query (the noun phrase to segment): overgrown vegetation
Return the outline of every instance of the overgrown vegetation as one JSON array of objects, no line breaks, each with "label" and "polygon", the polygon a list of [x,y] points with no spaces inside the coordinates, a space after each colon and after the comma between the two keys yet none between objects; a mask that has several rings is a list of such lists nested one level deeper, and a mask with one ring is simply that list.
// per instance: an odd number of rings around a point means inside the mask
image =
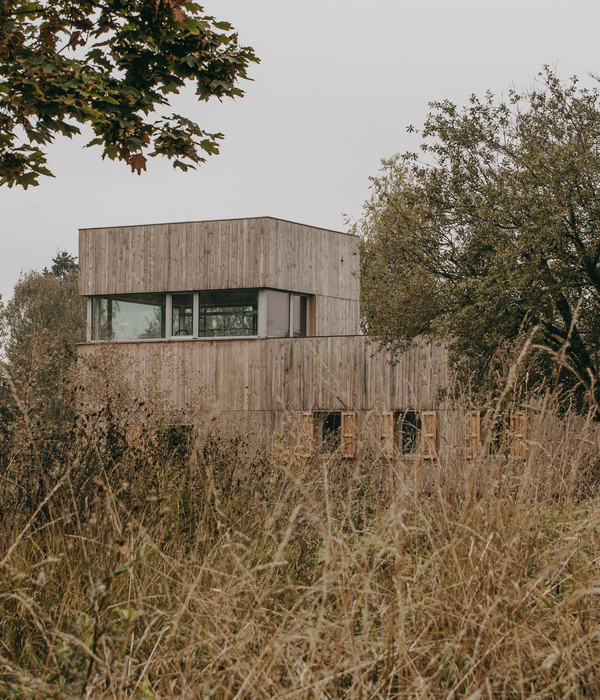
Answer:
[{"label": "overgrown vegetation", "polygon": [[40,452],[35,424],[23,416],[20,431],[3,444],[0,477],[0,697],[254,697],[595,697],[600,693],[598,624],[600,620],[600,498],[597,493],[598,436],[593,425],[576,416],[549,440],[547,422],[558,424],[551,411],[541,409],[531,426],[529,460],[465,461],[459,450],[444,462],[388,461],[376,455],[361,464],[331,456],[303,461],[283,444],[253,460],[242,458],[244,444],[171,429],[130,435],[107,409],[77,427],[62,452]]},{"label": "overgrown vegetation", "polygon": [[[463,323],[455,344],[477,385],[499,353],[546,341],[542,364],[497,362],[495,393],[476,403],[490,407],[482,454],[467,460],[464,411],[445,416],[444,426],[457,439],[434,459],[387,457],[372,447],[360,450],[361,460],[343,460],[338,450],[299,458],[292,439],[254,457],[243,439],[221,439],[201,424],[194,430],[159,423],[155,429],[130,428],[152,409],[129,394],[106,345],[87,376],[91,410],[75,411],[77,383],[73,351],[77,333],[82,332],[82,309],[76,304],[74,260],[58,255],[52,272],[28,275],[2,313],[7,358],[0,395],[0,698],[183,698],[600,697],[600,433],[597,422],[597,292],[584,251],[560,244],[572,221],[558,221],[558,194],[549,196],[551,229],[541,214],[530,229],[509,218],[538,191],[528,188],[529,167],[511,177],[512,152],[503,150],[501,180],[511,182],[506,221],[491,189],[478,188],[474,209],[463,166],[485,180],[490,159],[481,160],[479,123],[492,128],[513,124],[506,108],[475,102],[463,116],[445,103],[427,127],[443,141],[432,150],[455,170],[395,170],[365,222],[379,226],[391,215],[397,228],[379,228],[364,242],[371,255],[372,295],[393,291],[377,320],[382,336],[388,322],[392,348],[408,340],[391,321],[408,324],[415,337],[449,330],[451,321],[435,314],[444,309]],[[538,95],[521,121],[535,137],[535,119],[562,94],[573,105],[594,107],[600,95],[563,88],[549,76],[548,96]],[[502,453],[505,403],[514,402],[530,416],[522,454]],[[435,251],[446,277],[412,256],[417,243]],[[447,151],[457,130],[473,140],[473,151]],[[581,208],[592,243],[595,211]],[[559,274],[566,271],[569,283],[566,313]],[[531,396],[521,375],[548,391]],[[575,332],[589,353],[582,361]],[[554,394],[547,377],[566,390]],[[561,360],[545,373],[547,357]],[[541,303],[537,317],[525,303]],[[56,306],[71,313],[55,320]],[[495,227],[507,236],[494,242]],[[584,150],[596,165],[596,150]],[[448,288],[450,303],[438,303]],[[436,196],[450,191],[452,202]]]},{"label": "overgrown vegetation", "polygon": [[[78,272],[75,259],[65,251],[56,255],[49,270],[33,271],[23,275],[15,286],[13,297],[5,305],[0,302],[0,340],[7,365],[0,368],[0,434],[6,439],[22,444],[24,430],[32,430],[38,438],[29,438],[30,448],[43,452],[60,450],[70,439],[75,419],[75,385],[76,343],[85,340],[85,300],[78,294]],[[9,369],[14,391],[10,389],[6,374]],[[7,453],[0,456],[0,463],[9,458]]]}]

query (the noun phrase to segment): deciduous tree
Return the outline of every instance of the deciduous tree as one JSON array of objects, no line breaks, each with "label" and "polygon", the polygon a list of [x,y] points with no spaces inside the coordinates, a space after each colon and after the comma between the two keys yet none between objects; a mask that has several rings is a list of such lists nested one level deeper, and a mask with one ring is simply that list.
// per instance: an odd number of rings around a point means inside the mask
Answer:
[{"label": "deciduous tree", "polygon": [[585,394],[600,403],[599,373],[600,369],[600,94],[598,89],[581,88],[576,78],[563,82],[547,68],[530,91],[523,95],[511,90],[505,99],[472,97],[469,104],[461,110],[449,101],[433,103],[422,132],[422,153],[401,155],[384,162],[380,175],[372,180],[372,195],[356,228],[362,235],[362,306],[365,330],[396,351],[420,337],[447,341],[456,367],[472,386],[482,388],[490,384],[490,370],[502,352],[511,353],[522,347],[527,336],[537,349],[529,355],[528,374],[530,385],[554,381],[565,391],[572,391],[581,407]]},{"label": "deciduous tree", "polygon": [[204,160],[206,155],[218,152],[219,133],[206,133],[188,117],[164,112],[171,95],[180,92],[187,83],[193,83],[199,100],[243,95],[237,81],[245,76],[249,63],[258,61],[251,47],[238,45],[237,35],[230,24],[205,14],[201,6],[190,0],[67,0],[31,2],[24,0],[0,0],[0,184],[28,186],[38,184],[39,175],[51,175],[46,163],[45,148],[58,133],[70,137],[80,132],[79,125],[87,125],[94,134],[88,145],[101,145],[103,157],[122,160],[138,173],[145,169],[148,156],[162,155],[173,160],[174,166],[185,170]]},{"label": "deciduous tree", "polygon": [[[74,258],[66,253],[59,253],[53,260],[52,271],[33,272],[23,275],[15,287],[13,297],[4,305],[0,304],[0,338],[3,342],[6,364],[20,401],[27,414],[46,430],[54,429],[62,423],[72,425],[74,368],[76,361],[76,343],[85,341],[85,300],[78,294],[78,271]],[[13,412],[16,417],[20,413],[11,409],[10,393],[5,387],[3,412],[5,417]]]}]

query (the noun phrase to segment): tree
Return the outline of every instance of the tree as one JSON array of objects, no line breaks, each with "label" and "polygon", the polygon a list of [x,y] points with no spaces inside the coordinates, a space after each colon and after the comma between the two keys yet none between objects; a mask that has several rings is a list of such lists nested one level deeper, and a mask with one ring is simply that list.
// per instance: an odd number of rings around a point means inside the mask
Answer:
[{"label": "tree", "polygon": [[70,137],[81,132],[78,125],[88,124],[94,136],[87,145],[101,145],[103,157],[125,161],[138,174],[146,168],[147,157],[161,155],[173,160],[174,166],[185,170],[205,160],[205,155],[217,153],[221,133],[207,133],[181,114],[149,117],[169,105],[168,96],[179,93],[186,84],[193,81],[199,99],[242,96],[237,80],[247,77],[247,65],[258,60],[250,47],[239,45],[231,25],[204,14],[201,5],[183,0],[67,0],[31,2],[24,0],[0,0],[0,184],[35,186],[40,175],[49,175],[44,149],[58,134]]},{"label": "tree", "polygon": [[[51,273],[57,278],[64,281],[73,273],[77,274],[78,270],[77,262],[75,257],[65,251],[58,252],[52,262]],[[44,273],[48,274],[47,269],[44,269]]]},{"label": "tree", "polygon": [[[31,272],[23,276],[15,286],[13,298],[4,305],[0,304],[0,326],[7,366],[18,397],[28,416],[45,430],[52,430],[61,424],[71,426],[74,415],[72,376],[76,361],[76,343],[85,341],[85,300],[78,294],[78,270],[73,258],[63,251],[53,259],[53,271]],[[4,417],[12,415],[17,418],[19,413],[11,403],[9,393],[6,388],[2,396]]]},{"label": "tree", "polygon": [[483,100],[473,96],[468,106],[460,109],[450,102],[433,103],[422,132],[422,155],[407,154],[384,161],[382,173],[372,181],[372,195],[356,228],[362,234],[361,295],[365,330],[394,351],[408,346],[419,337],[447,341],[458,374],[474,388],[490,388],[491,372],[501,354],[522,349],[527,337],[533,341],[527,367],[530,386],[555,381],[562,391],[572,391],[580,408],[588,395],[599,406],[600,334],[600,95],[597,89],[581,89],[576,78],[564,83],[547,67],[525,96],[511,90],[505,100],[498,101],[489,92]]}]

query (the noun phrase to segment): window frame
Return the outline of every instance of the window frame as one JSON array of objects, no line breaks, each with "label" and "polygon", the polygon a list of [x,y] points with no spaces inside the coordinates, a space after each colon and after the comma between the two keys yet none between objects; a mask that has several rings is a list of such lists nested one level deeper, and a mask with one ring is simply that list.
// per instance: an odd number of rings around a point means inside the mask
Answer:
[{"label": "window frame", "polygon": [[[195,338],[195,327],[197,324],[196,314],[197,304],[197,300],[196,293],[192,292],[174,292],[168,294],[167,308],[168,312],[167,316],[169,321],[167,328],[170,328],[169,340],[175,339],[175,340]],[[192,294],[192,333],[188,335],[176,333],[173,333],[173,322],[174,318],[173,307],[173,297],[178,296],[188,295]]]},{"label": "window frame", "polygon": [[[319,436],[321,447],[326,446],[330,446],[333,453],[341,448],[342,440],[342,416],[343,410],[339,410],[323,411],[319,413]],[[331,426],[327,425],[331,422]]]},{"label": "window frame", "polygon": [[[343,459],[355,459],[357,451],[357,412],[340,409],[333,410],[303,411],[300,414],[296,454],[301,457],[308,458],[315,450],[322,451],[328,450],[329,454],[338,453]],[[329,421],[331,424],[330,428],[326,427]]]},{"label": "window frame", "polygon": [[[167,339],[167,327],[169,301],[167,292],[150,292],[148,293],[115,294],[91,295],[88,299],[87,309],[88,314],[86,325],[89,342],[107,342],[120,343],[143,342],[159,342]],[[123,303],[131,306],[150,307],[162,310],[159,335],[155,337],[142,337],[114,338],[115,328],[119,326],[117,312],[117,323],[115,323],[115,310],[112,305],[116,303]],[[99,303],[106,302],[106,318],[104,322],[106,337],[98,337],[94,338],[94,334],[101,335],[100,330],[94,319],[95,307],[95,302]],[[148,298],[154,296],[161,301],[155,304],[148,302]],[[146,302],[142,300],[145,296]]]},{"label": "window frame", "polygon": [[[260,306],[259,301],[261,289],[253,288],[242,288],[238,289],[214,290],[199,291],[193,294],[197,295],[198,303],[195,307],[194,317],[197,321],[196,336],[186,336],[186,337],[201,340],[228,339],[236,339],[259,338],[259,318]],[[225,334],[217,335],[200,335],[200,308],[210,308],[211,304],[215,308],[225,309],[229,307],[233,308],[237,307],[250,306],[254,309],[252,314],[254,316],[253,327],[257,332],[237,335],[229,335]],[[249,295],[256,293],[256,302],[233,301],[227,300],[223,301],[223,297],[228,294],[233,296],[237,293],[240,294],[245,292]],[[201,302],[200,295],[207,296],[207,303]],[[210,299],[210,295],[215,295],[215,301]],[[228,313],[222,313],[223,316],[228,316]]]},{"label": "window frame", "polygon": [[[261,337],[268,337],[295,338],[310,337],[311,323],[311,317],[310,315],[311,307],[314,303],[314,295],[288,291],[279,289],[265,288],[264,293],[264,310],[263,314],[264,320]],[[269,305],[268,298],[271,292],[287,295],[287,331],[286,335],[269,335],[268,318]],[[294,301],[300,299],[300,312],[301,316],[300,325],[303,326],[304,334],[295,335],[295,320]],[[259,319],[260,317],[260,307],[259,309]]]},{"label": "window frame", "polygon": [[[315,299],[314,295],[271,288],[232,288],[234,289],[160,292],[150,294],[165,295],[164,331],[160,337],[152,338],[142,338],[120,339],[93,337],[95,329],[93,316],[95,300],[100,299],[111,300],[115,297],[125,297],[130,296],[133,303],[138,293],[126,294],[99,294],[87,296],[86,340],[91,343],[104,342],[147,342],[201,340],[234,340],[268,338],[296,338],[311,337],[315,332],[312,316],[315,308]],[[201,295],[220,294],[226,292],[257,292],[256,317],[256,333],[239,335],[200,335],[200,317]],[[269,292],[277,292],[287,295],[287,332],[285,336],[268,335],[267,321]],[[192,335],[178,335],[173,333],[173,297],[191,293],[193,301]],[[300,320],[301,335],[294,335],[294,326],[297,321],[294,307],[297,299],[299,299],[299,307],[304,318]]]},{"label": "window frame", "polygon": [[[421,451],[422,429],[422,424],[421,411],[412,409],[394,411],[394,443],[399,455],[403,458],[410,458],[417,457]],[[405,422],[412,427],[410,433],[413,433],[412,444],[405,446],[403,439],[404,433],[402,427]],[[408,417],[415,420],[414,422],[404,421]]]},{"label": "window frame", "polygon": [[[418,459],[430,460],[437,458],[438,424],[438,412],[434,410],[410,409],[382,411],[380,417],[380,444],[382,453],[385,458],[390,459],[397,457],[403,460]],[[402,429],[403,419],[409,415],[411,419],[410,424],[414,429],[414,437],[411,441],[412,445],[410,449],[403,444],[403,433]]]}]

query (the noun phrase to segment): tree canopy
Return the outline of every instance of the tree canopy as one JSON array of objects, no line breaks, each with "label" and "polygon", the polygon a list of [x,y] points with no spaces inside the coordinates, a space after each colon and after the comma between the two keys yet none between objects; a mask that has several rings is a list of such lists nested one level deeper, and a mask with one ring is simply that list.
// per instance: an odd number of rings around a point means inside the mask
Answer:
[{"label": "tree canopy", "polygon": [[87,145],[101,145],[103,157],[124,161],[138,174],[146,168],[147,157],[161,155],[173,160],[173,165],[184,170],[204,161],[206,155],[218,152],[219,133],[206,133],[191,120],[178,114],[163,114],[171,95],[179,92],[188,83],[193,83],[199,100],[243,95],[237,81],[247,77],[248,64],[258,61],[251,47],[238,45],[237,35],[229,23],[204,14],[202,6],[185,0],[67,0],[32,2],[25,0],[0,0],[0,184],[36,186],[40,175],[50,175],[44,149],[59,134],[70,137],[81,132],[78,125],[88,124],[94,136]]},{"label": "tree canopy", "polygon": [[[76,360],[76,343],[84,341],[86,329],[85,299],[78,294],[78,269],[74,257],[63,251],[55,256],[51,270],[32,271],[22,276],[15,286],[13,297],[6,304],[0,303],[0,338],[12,381],[21,402],[28,414],[50,430],[66,420],[68,425],[74,414],[72,383],[74,379],[72,375]],[[0,418],[16,414],[10,392],[6,388],[0,392]]]},{"label": "tree canopy", "polygon": [[530,386],[554,381],[583,405],[585,394],[599,405],[600,337],[600,92],[580,87],[576,78],[563,82],[547,67],[526,95],[512,90],[500,101],[489,93],[482,99],[474,96],[462,110],[448,101],[433,103],[421,133],[421,154],[409,153],[384,161],[381,173],[372,180],[372,194],[355,229],[362,235],[361,276],[362,313],[365,330],[393,350],[403,349],[419,338],[443,340],[449,344],[452,359],[462,378],[475,388],[489,388],[493,368],[498,366],[501,355],[514,356],[529,338],[534,349],[528,355],[527,375]]}]

